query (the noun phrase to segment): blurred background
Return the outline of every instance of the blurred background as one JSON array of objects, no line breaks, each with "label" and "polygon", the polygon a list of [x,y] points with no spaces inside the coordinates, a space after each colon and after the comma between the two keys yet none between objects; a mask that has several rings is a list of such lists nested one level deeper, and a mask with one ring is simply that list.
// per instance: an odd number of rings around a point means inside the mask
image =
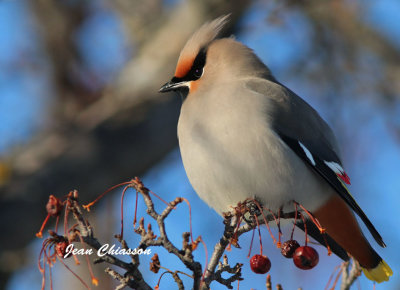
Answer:
[{"label": "blurred background", "polygon": [[[172,77],[179,52],[190,35],[204,22],[226,13],[232,13],[230,22],[224,31],[226,35],[235,34],[237,38],[253,49],[271,69],[276,77],[317,109],[332,127],[341,145],[344,164],[352,182],[351,190],[356,199],[381,233],[388,247],[381,250],[366,232],[373,245],[393,269],[394,275],[390,282],[377,285],[375,289],[400,289],[400,252],[396,249],[400,242],[399,218],[400,194],[400,23],[400,4],[399,0],[272,1],[208,0],[204,1],[160,0],[57,0],[2,0],[0,7],[0,289],[39,289],[41,284],[41,276],[36,265],[42,241],[34,237],[46,215],[45,205],[50,194],[61,197],[73,189],[79,189],[81,203],[88,203],[107,188],[136,176],[142,177],[145,185],[168,201],[178,196],[186,197],[192,204],[194,236],[202,235],[210,253],[223,230],[222,219],[197,197],[186,178],[177,147],[176,129],[181,99],[174,95],[157,94],[158,88]],[[274,247],[267,232],[263,230],[264,250],[272,262],[272,283],[281,283],[284,289],[323,289],[334,269],[341,262],[335,257],[327,257],[325,248],[317,247],[320,254],[320,264],[311,271],[300,271]],[[88,217],[102,243],[116,243],[112,236],[119,231],[119,203],[120,191],[116,190],[95,207]],[[228,255],[231,264],[244,263],[242,289],[265,289],[265,277],[251,272],[246,258],[251,236],[250,232],[239,240],[243,249],[234,249]],[[181,232],[189,230],[187,206],[181,204],[167,221],[167,232],[177,245],[181,245]],[[53,283],[55,289],[85,289],[60,263],[54,267]],[[132,230],[134,192],[130,192],[125,201],[127,242],[133,248],[139,239]],[[160,255],[161,266],[188,272],[181,263],[161,249],[152,249]],[[95,268],[100,284],[96,289],[113,289],[116,285],[103,271],[105,264]],[[149,284],[155,287],[159,276],[148,271],[149,257],[143,256],[141,268]],[[90,280],[86,265],[74,266],[72,259],[68,264],[90,284]],[[160,285],[160,289],[176,289],[172,277],[165,274]],[[357,283],[363,289],[373,289],[373,284],[362,276]],[[196,259],[204,264],[205,256],[201,246],[195,253]],[[212,289],[227,289],[214,281]],[[191,287],[191,280],[182,276],[187,288]],[[139,216],[145,215],[143,202],[139,208]],[[258,241],[253,247],[254,254],[258,251]],[[298,240],[302,242],[303,235],[299,233]],[[160,211],[164,204],[157,204]]]}]

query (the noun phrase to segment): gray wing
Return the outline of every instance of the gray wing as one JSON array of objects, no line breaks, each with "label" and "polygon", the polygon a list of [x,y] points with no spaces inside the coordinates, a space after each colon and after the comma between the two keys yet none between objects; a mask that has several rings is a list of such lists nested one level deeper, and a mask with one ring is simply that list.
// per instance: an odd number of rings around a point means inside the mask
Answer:
[{"label": "gray wing", "polygon": [[267,97],[271,106],[270,116],[274,130],[284,143],[294,151],[299,157],[332,186],[332,187],[350,207],[363,221],[379,245],[385,248],[382,238],[368,218],[356,202],[344,183],[350,184],[350,180],[343,168],[339,155],[339,151],[336,139],[331,129],[313,108],[293,92],[276,81],[271,81],[263,79],[253,79],[246,82],[246,87]]},{"label": "gray wing", "polygon": [[277,132],[281,132],[290,137],[300,141],[307,146],[307,148],[325,160],[331,160],[336,162],[340,162],[340,154],[336,139],[331,129],[328,125],[311,106],[293,92],[276,81],[272,82],[264,79],[252,79],[245,84],[249,89],[269,97],[273,107],[270,113],[272,117],[273,127]]}]

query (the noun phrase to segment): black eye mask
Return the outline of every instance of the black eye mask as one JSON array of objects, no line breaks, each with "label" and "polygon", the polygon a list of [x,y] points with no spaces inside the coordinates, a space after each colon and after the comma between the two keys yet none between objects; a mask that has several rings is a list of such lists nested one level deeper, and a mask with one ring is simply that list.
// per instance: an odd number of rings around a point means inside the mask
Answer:
[{"label": "black eye mask", "polygon": [[185,76],[181,78],[175,77],[172,78],[171,82],[176,83],[190,81],[194,81],[198,79],[202,76],[205,64],[206,64],[206,52],[207,54],[206,48],[202,48],[197,55],[190,70]]}]

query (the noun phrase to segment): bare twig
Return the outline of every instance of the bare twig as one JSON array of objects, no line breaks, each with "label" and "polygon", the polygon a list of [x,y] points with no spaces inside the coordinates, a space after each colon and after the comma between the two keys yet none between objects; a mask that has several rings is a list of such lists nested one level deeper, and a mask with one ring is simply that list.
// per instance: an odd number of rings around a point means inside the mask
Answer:
[{"label": "bare twig", "polygon": [[271,276],[272,275],[268,274],[266,280],[266,289],[268,290],[272,290],[272,287]]},{"label": "bare twig", "polygon": [[[118,273],[114,271],[105,271],[113,277],[125,285],[131,287],[131,288],[148,289],[148,290],[152,289],[144,280],[142,275],[138,268],[138,263],[127,263],[110,254],[107,253],[103,256],[98,258],[95,262],[96,263],[106,262],[110,264],[114,265],[126,270],[125,277],[123,280],[119,279]],[[74,198],[70,198],[69,206],[74,218],[78,223],[78,227],[82,238],[85,243],[98,251],[102,246],[102,245],[94,235],[92,227],[89,224],[83,217],[82,212],[77,200]],[[124,247],[124,245],[127,247],[126,243],[122,243]]]},{"label": "bare twig", "polygon": [[112,268],[107,267],[105,270],[106,274],[107,273],[116,280],[120,282],[120,286],[119,284],[115,289],[115,290],[119,290],[125,288],[127,285],[128,287],[129,277],[124,277],[114,270],[110,269]]},{"label": "bare twig", "polygon": [[160,236],[156,239],[149,239],[142,228],[141,233],[142,238],[140,242],[140,246],[144,248],[148,246],[161,246],[165,248],[168,252],[173,254],[179,258],[183,262],[185,266],[193,272],[193,278],[194,280],[193,285],[194,289],[199,289],[201,281],[202,273],[202,265],[198,262],[194,261],[193,256],[190,250],[186,250],[182,251],[172,244],[167,235],[164,221],[175,207],[175,206],[183,201],[183,199],[178,197],[174,201],[170,202],[161,214],[159,214],[155,211],[153,202],[150,196],[150,192],[143,184],[138,178],[133,181],[131,186],[137,190],[143,197],[147,208],[147,214],[151,216],[157,223],[160,232]]},{"label": "bare twig", "polygon": [[[241,272],[237,271],[233,276],[227,279],[221,279],[220,276],[221,272],[215,271],[216,268],[225,250],[231,241],[234,237],[237,239],[243,234],[253,229],[256,225],[256,223],[246,223],[240,227],[236,230],[238,223],[238,215],[230,213],[224,213],[224,219],[225,229],[222,237],[219,242],[215,245],[214,250],[207,269],[204,279],[204,284],[202,285],[202,289],[209,289],[211,282],[215,280],[223,284],[229,288],[231,285],[230,283],[241,279]],[[286,219],[293,219],[295,215],[294,211],[289,213],[281,213],[279,218]],[[275,220],[274,216],[271,214],[265,216],[264,215],[265,219],[260,220],[260,224],[271,221]],[[238,263],[237,265],[233,268],[237,267]],[[226,267],[222,269],[227,269]]]},{"label": "bare twig", "polygon": [[178,272],[176,271],[173,273],[172,273],[174,280],[177,284],[179,290],[183,290],[184,288],[183,282],[182,281],[178,275]]},{"label": "bare twig", "polygon": [[[194,260],[192,252],[196,249],[201,237],[194,240],[191,234],[192,231],[183,233],[183,241],[181,250],[169,240],[164,221],[176,207],[186,199],[179,197],[168,203],[164,210],[160,213],[156,212],[151,196],[152,192],[144,186],[140,179],[136,178],[124,184],[134,189],[143,197],[147,210],[147,214],[155,220],[160,234],[156,237],[150,223],[146,227],[143,216],[139,221],[139,225],[134,231],[141,236],[138,249],[144,251],[149,247],[154,246],[163,247],[170,253],[178,257],[187,268],[192,271],[193,275],[171,270],[161,266],[157,255],[154,256],[150,265],[153,272],[157,273],[160,268],[167,270],[160,276],[159,283],[163,274],[171,274],[179,289],[184,289],[183,282],[178,274],[183,274],[193,279],[193,289],[210,289],[210,285],[214,280],[232,290],[232,283],[243,280],[241,270],[243,264],[237,262],[233,267],[229,264],[227,255],[223,253],[231,245],[239,247],[238,240],[241,235],[260,225],[277,219],[273,212],[258,206],[256,200],[248,200],[243,203],[239,203],[232,211],[224,214],[225,229],[221,238],[214,248],[210,261],[204,274],[200,263]],[[127,263],[106,252],[105,255],[96,259],[95,263],[105,262],[117,266],[126,272],[122,274],[109,268],[105,269],[108,274],[120,283],[116,289],[121,289],[128,286],[137,289],[153,289],[144,280],[142,274],[138,268],[140,264],[139,255],[135,253],[130,254],[131,262]],[[67,212],[71,212],[77,223],[71,228],[79,233],[80,241],[98,250],[103,246],[94,235],[93,229],[87,220],[85,220],[77,200],[77,190],[69,194],[65,204],[68,208]],[[353,262],[349,272],[349,262],[342,264],[342,277],[341,290],[348,289],[360,274],[360,268],[357,262]],[[278,215],[280,219],[294,219],[298,211],[286,213],[281,211]],[[115,236],[121,244],[123,249],[130,250],[128,244],[120,235]],[[268,275],[266,285],[267,289],[272,289],[271,279]],[[228,278],[222,277],[223,273],[231,274]],[[282,285],[276,284],[277,289],[282,289]]]},{"label": "bare twig", "polygon": [[[149,191],[138,178],[130,180],[128,185],[142,195],[147,209],[146,213],[156,221],[160,235],[157,237],[154,233],[150,223],[146,229],[143,216],[139,221],[139,225],[134,231],[141,236],[138,248],[144,250],[151,246],[160,246],[166,249],[170,253],[178,257],[193,274],[193,289],[209,289],[211,282],[216,281],[232,289],[233,282],[242,280],[241,273],[242,264],[238,263],[231,267],[225,254],[223,262],[219,262],[229,243],[237,247],[237,240],[239,236],[253,229],[258,223],[251,221],[247,221],[242,225],[240,225],[249,207],[245,204],[239,204],[235,211],[225,214],[224,219],[225,229],[222,237],[216,245],[203,280],[202,265],[193,259],[192,251],[196,249],[199,238],[194,241],[190,233],[183,233],[183,242],[182,249],[178,249],[168,238],[164,222],[175,207],[186,199],[178,197],[167,205],[165,209],[160,214],[156,211]],[[121,282],[121,287],[127,286],[131,287],[136,285],[142,289],[148,289],[149,285],[144,282],[141,272],[137,269],[140,263],[138,254],[131,254],[131,263],[127,263],[107,253],[106,255],[96,260],[95,263],[105,262],[115,265],[126,270],[122,280],[117,272],[107,271],[113,278]],[[93,236],[93,231],[91,227],[83,217],[79,205],[75,199],[70,202],[70,210],[78,224],[83,241],[97,250],[102,246],[98,240]],[[173,275],[179,288],[182,283],[177,273],[167,269],[168,272]],[[261,223],[266,223],[275,219],[273,214],[264,216],[262,213],[263,217]],[[120,236],[116,236],[124,249],[129,250],[127,242]],[[293,218],[295,213],[282,213],[280,218]],[[233,274],[228,278],[223,278],[221,274],[225,273]]]},{"label": "bare twig", "polygon": [[350,272],[349,269],[350,265],[350,261],[343,263],[342,270],[342,278],[340,288],[342,290],[348,290],[355,281],[361,274],[361,270],[360,266],[358,262],[354,260],[352,260]]},{"label": "bare twig", "polygon": [[[238,263],[233,267],[232,267],[228,264],[228,260],[227,255],[224,255],[223,259],[223,263],[219,262],[218,266],[218,270],[214,273],[214,279],[220,283],[226,286],[230,289],[233,289],[233,286],[230,284],[233,283],[233,282],[243,280],[243,278],[241,278],[241,268],[244,264]],[[226,272],[234,275],[226,279],[222,277],[222,272]]]}]

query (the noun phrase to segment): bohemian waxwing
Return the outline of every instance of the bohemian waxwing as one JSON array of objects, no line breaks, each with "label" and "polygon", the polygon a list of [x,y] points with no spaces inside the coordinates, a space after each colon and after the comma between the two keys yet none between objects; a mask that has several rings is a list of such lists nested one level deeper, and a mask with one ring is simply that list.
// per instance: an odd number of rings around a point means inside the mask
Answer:
[{"label": "bohemian waxwing", "polygon": [[[161,88],[160,92],[177,91],[184,97],[178,125],[179,144],[183,162],[189,180],[200,197],[220,214],[248,198],[256,198],[264,207],[276,212],[280,210],[293,212],[293,201],[299,203],[316,217],[327,233],[324,237],[310,220],[306,220],[307,232],[326,247],[325,238],[334,253],[346,261],[349,253],[360,263],[367,278],[378,282],[387,281],[392,274],[392,270],[374,250],[364,236],[354,216],[353,211],[361,218],[379,245],[386,247],[380,235],[349,192],[346,186],[350,181],[342,166],[338,146],[332,130],[313,108],[293,92],[275,79],[270,71],[250,49],[233,38],[216,39],[227,19],[226,15],[202,26],[187,42],[180,54],[174,77]],[[304,230],[303,220],[295,224]]]}]

